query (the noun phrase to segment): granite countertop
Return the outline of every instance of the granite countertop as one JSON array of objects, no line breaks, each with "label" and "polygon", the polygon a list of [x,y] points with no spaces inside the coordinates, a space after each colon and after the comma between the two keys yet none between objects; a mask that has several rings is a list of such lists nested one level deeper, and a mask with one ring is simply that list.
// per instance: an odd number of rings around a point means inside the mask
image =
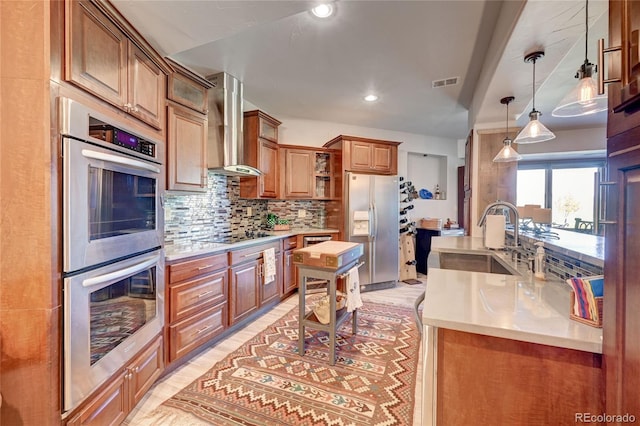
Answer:
[{"label": "granite countertop", "polygon": [[506,253],[485,249],[480,237],[433,237],[429,260],[429,268],[423,312],[423,324],[467,332],[598,353],[602,353],[602,330],[569,319],[570,301],[569,285],[561,281],[550,279],[546,281],[535,280],[523,264],[517,268],[521,275],[506,275],[464,271],[439,269],[439,253],[446,252],[471,253],[489,253],[510,262]]},{"label": "granite countertop", "polygon": [[165,260],[169,262],[178,260],[194,256],[219,253],[274,241],[291,236],[302,234],[331,234],[340,232],[336,229],[318,228],[294,228],[284,231],[270,231],[268,236],[255,238],[233,243],[207,242],[193,241],[185,243],[175,244],[168,244],[164,246],[165,254]]}]

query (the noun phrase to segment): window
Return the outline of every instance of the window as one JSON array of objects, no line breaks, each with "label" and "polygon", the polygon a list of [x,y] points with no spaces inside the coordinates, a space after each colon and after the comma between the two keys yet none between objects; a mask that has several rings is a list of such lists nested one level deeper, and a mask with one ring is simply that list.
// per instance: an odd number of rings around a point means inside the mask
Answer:
[{"label": "window", "polygon": [[595,173],[604,173],[605,160],[577,161],[549,162],[523,162],[518,166],[517,179],[517,205],[533,204],[552,209],[552,225],[573,230],[578,228],[579,223],[593,224],[594,218],[594,210],[597,204],[595,185]]}]

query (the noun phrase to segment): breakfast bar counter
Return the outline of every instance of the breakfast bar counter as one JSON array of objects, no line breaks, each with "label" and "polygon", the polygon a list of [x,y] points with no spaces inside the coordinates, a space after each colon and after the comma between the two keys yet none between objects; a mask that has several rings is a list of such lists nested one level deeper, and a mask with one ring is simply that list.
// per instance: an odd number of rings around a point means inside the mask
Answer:
[{"label": "breakfast bar counter", "polygon": [[[433,238],[422,317],[425,355],[423,359],[424,425],[469,424],[574,424],[574,413],[597,412],[603,408],[602,329],[569,320],[570,300],[569,286],[560,279],[538,280],[527,270],[526,262],[515,264],[506,252],[484,249],[482,237],[440,237]],[[474,272],[466,270],[440,269],[440,257],[449,253],[464,255],[490,255],[506,266],[503,273]]]}]

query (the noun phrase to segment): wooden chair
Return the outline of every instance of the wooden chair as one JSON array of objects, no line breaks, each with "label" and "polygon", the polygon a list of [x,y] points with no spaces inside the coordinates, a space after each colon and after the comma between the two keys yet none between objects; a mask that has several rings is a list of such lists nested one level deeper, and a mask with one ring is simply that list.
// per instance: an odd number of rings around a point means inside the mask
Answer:
[{"label": "wooden chair", "polygon": [[575,222],[574,230],[578,232],[585,233],[589,233],[589,234],[593,233],[593,222],[591,221],[584,221],[580,219],[582,218],[577,218],[576,217]]}]

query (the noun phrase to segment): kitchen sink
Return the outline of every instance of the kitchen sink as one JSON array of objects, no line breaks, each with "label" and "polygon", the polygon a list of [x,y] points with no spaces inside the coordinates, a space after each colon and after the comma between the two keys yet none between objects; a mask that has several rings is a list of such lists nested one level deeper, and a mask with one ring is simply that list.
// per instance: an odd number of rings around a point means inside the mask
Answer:
[{"label": "kitchen sink", "polygon": [[491,254],[482,254],[439,252],[440,269],[445,269],[469,271],[490,273],[506,275],[520,275],[517,271],[496,257]]}]

